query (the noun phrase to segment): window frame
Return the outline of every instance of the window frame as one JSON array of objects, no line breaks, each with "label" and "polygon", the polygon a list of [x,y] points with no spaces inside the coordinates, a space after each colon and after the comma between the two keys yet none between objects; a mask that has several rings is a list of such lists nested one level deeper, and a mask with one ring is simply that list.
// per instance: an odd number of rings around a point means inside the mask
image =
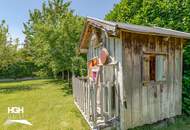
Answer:
[{"label": "window frame", "polygon": [[[141,78],[143,85],[150,84],[150,83],[153,84],[165,83],[167,81],[168,75],[168,53],[162,52],[151,52],[143,51],[141,61],[142,61],[141,64],[141,68],[142,72],[141,70],[142,74],[141,72]],[[152,56],[155,56],[155,80],[150,80],[150,72],[150,68],[149,68],[148,69],[147,71],[146,69],[146,75],[144,71],[145,71],[145,66],[144,68],[145,64],[146,63],[146,65],[149,64],[149,67],[150,67],[150,63],[147,63],[145,62],[148,62],[143,60],[147,60],[147,59],[144,58]],[[164,69],[163,75],[164,75],[166,76],[162,79],[164,80],[158,80],[157,77],[158,79],[157,72],[157,57],[159,56],[163,56],[165,57],[165,61],[163,63],[164,67],[163,65],[163,71]],[[147,76],[147,75],[148,72],[148,77],[145,76]],[[148,58],[148,60],[148,61],[150,60]],[[148,80],[147,78],[148,78],[149,78]],[[147,69],[147,67],[146,68]]]}]

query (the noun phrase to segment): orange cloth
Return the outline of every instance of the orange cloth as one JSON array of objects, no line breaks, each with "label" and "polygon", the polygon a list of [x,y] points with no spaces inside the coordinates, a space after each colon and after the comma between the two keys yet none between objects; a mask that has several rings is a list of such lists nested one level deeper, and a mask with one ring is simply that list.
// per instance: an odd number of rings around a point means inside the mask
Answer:
[{"label": "orange cloth", "polygon": [[88,70],[88,76],[91,77],[92,77],[92,67],[96,66],[98,63],[98,58],[97,58],[90,60],[88,63],[88,68],[89,72]]}]

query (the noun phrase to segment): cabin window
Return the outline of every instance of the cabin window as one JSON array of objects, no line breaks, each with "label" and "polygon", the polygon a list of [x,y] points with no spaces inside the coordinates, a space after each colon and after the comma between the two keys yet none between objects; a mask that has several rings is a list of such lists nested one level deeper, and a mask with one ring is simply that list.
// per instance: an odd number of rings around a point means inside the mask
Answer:
[{"label": "cabin window", "polygon": [[143,80],[144,82],[157,81],[164,81],[166,80],[166,76],[167,60],[166,55],[154,54],[144,54],[143,59]]}]

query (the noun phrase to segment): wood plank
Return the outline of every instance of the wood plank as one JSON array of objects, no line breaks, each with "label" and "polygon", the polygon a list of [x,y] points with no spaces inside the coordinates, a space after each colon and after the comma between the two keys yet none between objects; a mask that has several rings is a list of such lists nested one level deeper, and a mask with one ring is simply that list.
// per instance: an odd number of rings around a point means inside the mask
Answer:
[{"label": "wood plank", "polygon": [[168,89],[169,97],[168,95],[169,99],[169,116],[171,117],[175,115],[174,112],[174,83],[173,85],[174,81],[174,47],[175,43],[174,45],[174,40],[171,40],[169,44],[169,57],[168,61],[169,59],[168,70],[168,83],[169,91]]},{"label": "wood plank", "polygon": [[175,84],[175,90],[174,88],[175,94],[175,115],[180,115],[181,113],[181,93],[182,95],[181,90],[182,89],[181,82],[182,82],[181,79],[181,61],[182,63],[181,56],[181,43],[179,39],[176,39],[175,42],[176,43],[175,48],[175,80],[174,78]]},{"label": "wood plank", "polygon": [[[149,116],[148,123],[153,123],[155,119],[154,106],[154,91],[155,87],[154,89],[155,86],[153,85],[149,85],[148,87],[148,91],[147,95],[148,99],[147,98],[148,106],[148,110],[149,114],[148,112]],[[148,49],[147,50],[151,51],[155,51],[156,43],[155,42],[155,38],[153,37],[149,37],[148,45]],[[150,65],[149,67],[151,67]]]},{"label": "wood plank", "polygon": [[103,81],[105,82],[109,82],[107,81],[113,82],[114,80],[114,65],[106,65],[104,66],[103,67],[104,74],[103,77]]},{"label": "wood plank", "polygon": [[[143,120],[143,124],[145,124],[149,122],[149,118],[148,103],[148,87],[149,87],[146,83],[145,85],[142,85],[142,113]],[[143,84],[144,79],[145,80],[147,81],[149,78],[149,73],[146,72],[149,72],[149,65],[147,61],[146,60],[145,58],[144,60],[144,56],[142,53],[142,71],[141,69],[142,75],[141,73],[142,77],[142,84]],[[144,38],[142,51],[143,49],[143,51],[147,51],[148,49],[147,45],[148,43],[148,39],[146,38]]]},{"label": "wood plank", "polygon": [[139,83],[140,77],[138,76],[142,75],[140,73],[140,53],[138,53],[138,41],[137,41],[135,36],[134,39],[132,35],[132,54],[133,56],[132,61],[133,65],[132,72],[132,85],[130,87],[134,88],[132,90],[132,126],[137,126],[141,123],[139,122],[141,114],[140,109],[140,102],[139,89],[140,85]]},{"label": "wood plank", "polygon": [[100,109],[100,114],[103,118],[103,97],[104,99],[103,94],[103,83],[100,83],[100,107],[99,105]]},{"label": "wood plank", "polygon": [[[168,88],[164,82],[162,83],[160,83],[159,87],[158,91],[159,89],[160,95],[160,112],[159,117],[160,115],[160,120],[162,120],[167,117],[167,112],[168,114],[167,110],[168,106],[167,99],[168,101],[167,97],[168,93],[167,88]],[[166,50],[164,49],[163,48],[163,42],[164,42],[162,38],[160,41],[159,39],[158,51],[164,52],[168,52],[163,50]],[[162,69],[162,70],[156,70],[159,71],[163,71],[163,69],[163,67],[159,69]],[[161,64],[162,63],[158,63],[157,65]],[[159,78],[160,77],[157,77],[157,81]],[[163,79],[161,76],[161,80]],[[163,72],[160,74],[162,75]],[[160,58],[159,56],[158,58]],[[159,60],[158,62],[160,62]],[[165,46],[165,43],[164,44]]]},{"label": "wood plank", "polygon": [[137,55],[138,55],[137,59],[137,63],[138,69],[136,70],[138,74],[137,75],[137,80],[138,78],[137,83],[139,90],[139,122],[138,120],[139,124],[138,122],[139,125],[143,125],[144,120],[142,111],[143,109],[142,110],[143,106],[143,102],[142,98],[143,92],[142,77],[142,69],[141,71],[142,67],[142,61],[141,63],[142,59],[141,60],[142,56],[141,58],[142,54],[142,47],[143,41],[142,37],[139,36],[137,47]]},{"label": "wood plank", "polygon": [[[169,97],[170,92],[169,89],[168,84],[164,83],[160,84],[162,85],[161,88],[162,86],[163,100],[164,105],[163,103],[164,106],[162,106],[163,108],[163,116],[164,114],[163,118],[169,118],[170,116],[169,108],[170,110],[169,106],[170,104],[169,100],[170,102]],[[170,42],[162,40],[161,48],[162,50],[161,51],[163,52],[167,52],[168,51],[168,47],[170,43]],[[167,75],[166,78],[167,76],[166,82],[168,79],[168,67],[166,67],[166,71]],[[170,61],[166,60],[166,64],[167,66],[169,62]],[[168,60],[168,57],[167,58]]]},{"label": "wood plank", "polygon": [[156,121],[155,106],[155,97],[154,99],[155,90],[156,86],[152,85],[150,86],[148,86],[148,99],[149,97],[148,101],[149,105],[149,110],[150,122],[148,123],[152,123]]},{"label": "wood plank", "polygon": [[107,120],[108,116],[108,89],[107,84],[104,84],[103,87],[103,98],[104,96],[103,101],[103,113],[105,116],[105,120]]},{"label": "wood plank", "polygon": [[[122,36],[123,42],[123,50],[124,48],[123,55],[123,84],[124,84],[123,88],[123,92],[120,94],[123,94],[122,107],[123,112],[122,112],[124,116],[122,124],[123,125],[123,129],[131,128],[132,126],[132,88],[132,69],[133,65],[132,60],[133,59],[132,52],[131,42],[131,38],[130,34],[128,35],[125,33],[124,32]],[[122,117],[122,114],[121,115]]]},{"label": "wood plank", "polygon": [[[155,120],[156,121],[160,120],[160,84],[155,84],[154,98],[155,102],[154,100],[154,106]],[[161,38],[157,37],[156,40],[156,52],[162,51],[161,50],[160,43],[161,41],[162,43]],[[158,66],[158,64],[160,65],[160,63],[158,63],[157,62],[160,62],[160,60],[158,60],[157,56],[156,59],[156,70],[157,68],[156,73],[156,82],[158,78],[158,76],[157,76],[159,72],[163,70],[161,69],[160,71],[160,67],[163,68],[161,67],[163,66]]]},{"label": "wood plank", "polygon": [[180,95],[179,99],[180,101],[179,105],[179,109],[178,114],[181,115],[182,113],[182,90],[183,86],[182,85],[183,71],[183,45],[185,41],[182,39],[180,39],[180,44],[181,42],[180,46],[181,44],[180,53],[180,82],[179,80],[180,84],[180,94],[179,97]]},{"label": "wood plank", "polygon": [[89,80],[87,86],[88,90],[87,88],[88,93],[87,98],[87,119],[90,120],[90,87]]},{"label": "wood plank", "polygon": [[120,116],[121,121],[120,122],[121,129],[125,129],[123,124],[127,124],[123,121],[125,121],[124,116],[125,115],[124,112],[123,102],[122,103],[123,99],[123,90],[124,92],[123,87],[124,87],[123,84],[123,62],[124,58],[123,60],[124,57],[123,48],[124,50],[122,40],[119,38],[115,38],[115,60],[118,62],[117,69],[118,76],[117,77],[119,97],[118,96],[119,100],[119,109],[118,113]]},{"label": "wood plank", "polygon": [[112,116],[112,111],[113,113],[112,108],[113,99],[112,96],[112,87],[113,87],[111,82],[107,82],[108,94],[108,116],[110,120]]},{"label": "wood plank", "polygon": [[114,59],[115,58],[114,53],[114,38],[112,37],[109,38],[110,50],[109,48],[110,51],[109,52],[110,56]]}]

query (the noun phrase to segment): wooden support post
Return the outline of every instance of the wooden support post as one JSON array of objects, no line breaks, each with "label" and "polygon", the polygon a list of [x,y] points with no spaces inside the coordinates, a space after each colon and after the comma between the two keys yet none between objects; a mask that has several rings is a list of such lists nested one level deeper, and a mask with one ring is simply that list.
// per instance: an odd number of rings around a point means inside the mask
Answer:
[{"label": "wooden support post", "polygon": [[107,101],[108,97],[107,92],[107,88],[106,84],[103,84],[102,88],[103,86],[103,113],[105,116],[106,119],[107,117],[107,111],[108,113],[107,106]]},{"label": "wooden support post", "polygon": [[95,84],[93,82],[93,96],[92,94],[93,98],[93,122],[95,123],[96,122],[97,110],[97,103],[96,96],[97,88]]},{"label": "wooden support post", "polygon": [[89,120],[93,121],[93,108],[94,110],[93,103],[94,105],[93,100],[94,102],[93,97],[93,85],[91,81],[90,82],[90,113],[91,119]]},{"label": "wooden support post", "polygon": [[88,94],[87,99],[87,116],[88,118],[86,119],[90,120],[90,84],[89,83],[91,82],[88,82],[87,87],[88,91],[87,89],[88,93],[87,96]]},{"label": "wooden support post", "polygon": [[88,90],[87,99],[88,97],[87,102],[87,113],[89,119],[90,117],[90,110],[89,112],[90,104],[90,87],[89,82],[88,80],[87,87],[87,92]]},{"label": "wooden support post", "polygon": [[112,102],[113,104],[112,95],[112,87],[113,87],[111,83],[112,82],[108,82],[107,84],[108,90],[108,117],[111,118],[112,116]]},{"label": "wooden support post", "polygon": [[100,114],[102,118],[103,115],[103,83],[101,83],[99,87],[100,87]]},{"label": "wooden support post", "polygon": [[118,116],[119,116],[119,110],[120,112],[119,107],[120,106],[119,99],[120,95],[119,94],[119,86],[117,82],[115,84],[115,115]]},{"label": "wooden support post", "polygon": [[86,88],[87,87],[86,84],[85,82],[84,91],[85,91],[84,94],[84,111],[86,116],[86,107],[87,97],[86,93],[87,95]]}]

